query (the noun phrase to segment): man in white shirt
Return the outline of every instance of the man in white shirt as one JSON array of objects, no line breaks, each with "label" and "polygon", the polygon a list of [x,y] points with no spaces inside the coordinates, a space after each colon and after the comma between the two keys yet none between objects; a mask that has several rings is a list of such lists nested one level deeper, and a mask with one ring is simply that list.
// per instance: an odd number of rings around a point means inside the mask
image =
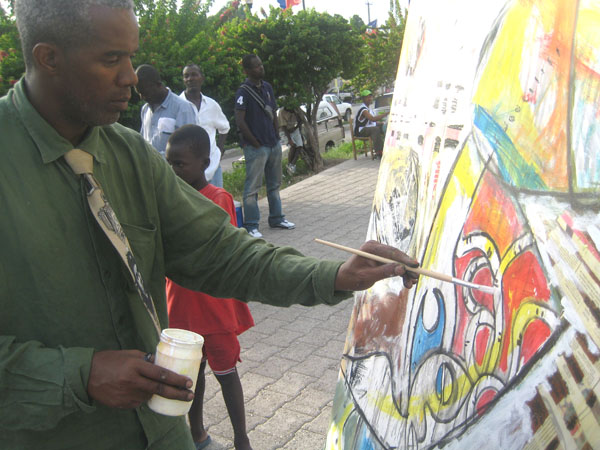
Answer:
[{"label": "man in white shirt", "polygon": [[184,125],[196,123],[196,115],[193,105],[189,102],[181,99],[163,84],[159,73],[152,65],[144,64],[135,69],[138,80],[136,90],[147,103],[142,107],[141,114],[142,125],[140,133],[144,138],[149,143],[164,156],[168,139],[174,131]]},{"label": "man in white shirt", "polygon": [[206,179],[212,184],[218,187],[223,187],[223,179],[222,170],[220,166],[220,160],[224,152],[224,147],[226,136],[230,128],[230,124],[218,103],[211,98],[203,94],[201,90],[204,80],[204,76],[200,67],[194,64],[191,64],[184,67],[183,72],[183,81],[187,89],[181,93],[180,97],[187,100],[192,103],[196,111],[197,117],[197,124],[201,126],[209,135],[211,147],[210,152],[210,164],[205,173]]}]

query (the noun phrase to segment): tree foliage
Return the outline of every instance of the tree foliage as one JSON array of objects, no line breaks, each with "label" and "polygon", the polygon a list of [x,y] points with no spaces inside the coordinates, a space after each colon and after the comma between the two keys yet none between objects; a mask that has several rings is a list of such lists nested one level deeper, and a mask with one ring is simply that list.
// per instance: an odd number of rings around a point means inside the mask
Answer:
[{"label": "tree foliage", "polygon": [[[316,132],[316,119],[317,107],[331,80],[339,75],[349,77],[355,73],[357,66],[356,59],[347,56],[352,54],[360,44],[360,38],[344,18],[338,15],[332,16],[326,13],[319,13],[314,10],[301,11],[296,14],[271,7],[270,14],[263,21],[255,17],[234,21],[223,28],[231,46],[239,49],[243,54],[254,53],[260,57],[265,67],[266,77],[274,87],[276,95],[280,96],[280,104],[294,109],[303,121],[310,143],[309,153],[311,160],[307,161],[313,170],[322,168],[322,160],[318,151],[318,136]],[[307,105],[308,117],[299,106],[303,104]]]},{"label": "tree foliage", "polygon": [[5,94],[18,80],[21,77],[25,70],[15,19],[0,7],[0,96]]},{"label": "tree foliage", "polygon": [[384,26],[372,31],[366,30],[361,37],[363,43],[360,47],[360,51],[357,59],[360,61],[357,75],[351,80],[356,92],[366,88],[372,90],[381,87],[391,87],[395,79],[399,61],[405,27],[406,15],[397,5],[397,1],[396,6],[390,14]]},{"label": "tree foliage", "polygon": [[[244,54],[253,53],[261,57],[265,66],[266,78],[273,85],[280,104],[295,109],[305,125],[312,149],[318,149],[316,122],[317,107],[331,80],[339,76],[352,80],[355,90],[391,85],[395,76],[404,28],[405,17],[400,10],[397,0],[390,0],[390,16],[384,27],[373,34],[365,34],[366,27],[360,16],[355,16],[349,21],[340,16],[308,10],[293,14],[291,10],[283,11],[278,8],[271,8],[269,13],[252,14],[247,5],[242,5],[239,0],[233,0],[212,17],[207,14],[213,0],[134,0],[140,31],[140,46],[133,62],[135,66],[145,63],[153,64],[159,71],[166,85],[178,94],[183,89],[182,70],[187,63],[200,64],[205,74],[204,92],[217,100],[233,124],[234,93],[245,77],[240,62]],[[25,71],[11,0],[8,12],[0,8],[0,95],[4,95]],[[120,118],[120,122],[137,130],[140,126],[139,112],[143,102],[134,95],[129,110]],[[311,169],[319,169],[323,163],[317,152],[312,151]],[[300,105],[307,105],[305,115]]]}]

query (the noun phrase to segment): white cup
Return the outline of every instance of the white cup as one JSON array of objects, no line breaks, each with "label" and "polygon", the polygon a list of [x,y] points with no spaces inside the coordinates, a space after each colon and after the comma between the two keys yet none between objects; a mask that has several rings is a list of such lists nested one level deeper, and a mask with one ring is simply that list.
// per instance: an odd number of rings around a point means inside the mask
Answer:
[{"label": "white cup", "polygon": [[[154,364],[163,367],[179,374],[189,377],[193,382],[192,390],[194,392],[202,356],[202,350],[204,342],[204,338],[199,334],[186,330],[174,328],[168,328],[161,331],[160,341],[157,345]],[[165,398],[155,394],[151,398],[148,402],[148,406],[154,411],[161,414],[171,416],[178,416],[187,414],[192,404],[192,401],[183,401]]]}]

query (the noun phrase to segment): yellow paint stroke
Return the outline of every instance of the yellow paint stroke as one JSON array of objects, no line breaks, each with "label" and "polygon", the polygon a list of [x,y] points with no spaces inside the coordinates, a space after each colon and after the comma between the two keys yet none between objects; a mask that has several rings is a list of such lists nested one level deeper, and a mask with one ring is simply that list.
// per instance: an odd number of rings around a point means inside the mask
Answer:
[{"label": "yellow paint stroke", "polygon": [[561,0],[553,2],[538,0],[520,0],[507,13],[500,31],[493,43],[479,81],[473,102],[485,108],[505,131],[512,141],[520,157],[535,170],[550,189],[564,191],[568,189],[566,123],[567,125],[569,80],[572,41],[577,3],[571,0]]},{"label": "yellow paint stroke", "polygon": [[[352,402],[348,402],[345,407],[341,415],[337,421],[332,420],[332,422],[329,428],[326,441],[325,450],[343,450],[342,445],[343,428],[349,417],[351,415],[355,408],[354,404]],[[338,416],[337,410],[334,415],[334,418]]]}]

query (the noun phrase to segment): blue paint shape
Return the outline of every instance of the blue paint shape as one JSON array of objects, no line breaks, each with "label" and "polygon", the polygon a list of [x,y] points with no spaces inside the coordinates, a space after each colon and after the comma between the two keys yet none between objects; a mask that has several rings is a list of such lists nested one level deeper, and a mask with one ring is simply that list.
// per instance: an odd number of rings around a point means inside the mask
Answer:
[{"label": "blue paint shape", "polygon": [[424,300],[427,293],[422,297],[419,313],[415,325],[415,331],[412,345],[411,370],[413,373],[426,353],[433,349],[439,348],[442,342],[446,319],[446,313],[442,295],[440,289],[434,289],[433,294],[437,302],[438,308],[438,314],[437,321],[433,329],[429,332],[424,325]]},{"label": "blue paint shape", "polygon": [[361,431],[358,445],[359,444],[358,448],[362,450],[376,450],[374,444],[374,443],[369,437],[369,435],[367,427],[363,424],[361,426]]},{"label": "blue paint shape", "polygon": [[442,383],[443,381],[443,376],[445,368],[442,364],[438,369],[438,371],[436,379],[436,390],[439,397],[443,396],[442,395],[443,387]]},{"label": "blue paint shape", "polygon": [[515,187],[534,190],[548,190],[547,186],[541,178],[533,165],[526,162],[504,130],[484,108],[479,105],[475,105],[474,114],[474,124],[481,132],[485,137],[496,154],[499,166],[500,173],[505,182]]}]

